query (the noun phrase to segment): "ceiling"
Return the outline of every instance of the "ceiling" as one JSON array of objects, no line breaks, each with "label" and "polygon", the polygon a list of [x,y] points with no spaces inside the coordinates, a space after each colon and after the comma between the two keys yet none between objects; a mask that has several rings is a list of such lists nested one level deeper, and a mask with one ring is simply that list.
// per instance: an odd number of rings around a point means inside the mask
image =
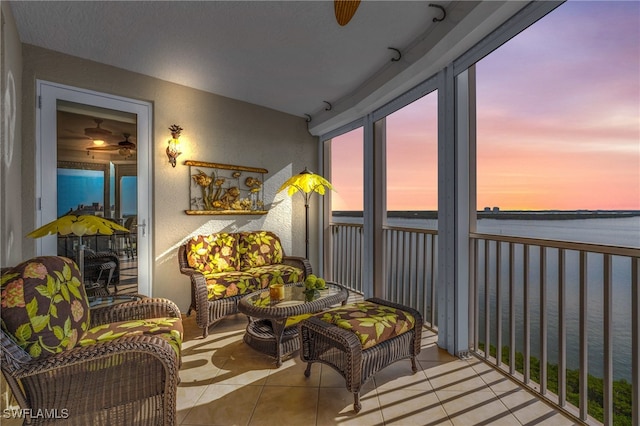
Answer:
[{"label": "ceiling", "polygon": [[442,21],[433,21],[444,16],[444,12],[427,1],[362,1],[352,20],[345,27],[337,24],[332,1],[82,1],[11,1],[11,7],[22,42],[103,63],[302,117],[328,121],[329,117],[357,107],[377,90],[375,102],[385,102],[408,84],[414,85],[436,71],[428,69],[450,56],[461,54],[500,22],[496,17],[510,15],[527,3],[494,1],[470,2],[437,1],[446,9],[447,17]]},{"label": "ceiling", "polygon": [[[57,112],[57,138],[58,154],[61,159],[65,159],[65,153],[71,151],[85,151],[86,155],[105,160],[125,160],[117,148],[120,142],[125,140],[125,134],[129,135],[128,142],[136,143],[137,123],[135,114],[128,113],[62,101],[58,101]],[[111,132],[101,137],[105,143],[99,147],[93,143],[96,135],[84,130],[98,127],[96,120],[100,120],[100,128]],[[133,149],[125,159],[131,161],[136,160],[136,153]],[[102,151],[93,150],[97,148]]]}]

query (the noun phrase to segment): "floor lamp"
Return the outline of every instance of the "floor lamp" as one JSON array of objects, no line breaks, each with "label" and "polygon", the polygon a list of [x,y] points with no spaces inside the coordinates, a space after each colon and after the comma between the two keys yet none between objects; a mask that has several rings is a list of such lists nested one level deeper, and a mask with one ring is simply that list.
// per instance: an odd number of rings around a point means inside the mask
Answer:
[{"label": "floor lamp", "polygon": [[288,188],[288,195],[291,196],[299,191],[303,195],[305,203],[305,258],[309,259],[309,201],[312,194],[316,192],[320,195],[324,195],[326,191],[326,188],[333,190],[331,183],[321,176],[311,172],[306,168],[298,174],[291,177],[279,188],[278,193]]},{"label": "floor lamp", "polygon": [[84,245],[82,239],[83,235],[93,235],[97,234],[104,235],[112,235],[115,230],[129,232],[128,229],[114,222],[99,216],[89,215],[82,215],[78,216],[72,215],[65,215],[27,234],[27,237],[34,238],[38,238],[50,235],[67,235],[72,234],[79,237],[78,265],[82,279],[84,280]]}]

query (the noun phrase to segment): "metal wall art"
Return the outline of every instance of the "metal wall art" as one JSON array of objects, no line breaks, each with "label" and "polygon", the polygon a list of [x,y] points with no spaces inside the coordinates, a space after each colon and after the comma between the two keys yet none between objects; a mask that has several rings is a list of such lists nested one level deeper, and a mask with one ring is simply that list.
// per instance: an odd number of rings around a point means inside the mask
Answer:
[{"label": "metal wall art", "polygon": [[269,172],[265,169],[188,160],[184,164],[190,167],[190,210],[186,210],[187,215],[211,215],[266,214],[263,189],[264,175]]}]

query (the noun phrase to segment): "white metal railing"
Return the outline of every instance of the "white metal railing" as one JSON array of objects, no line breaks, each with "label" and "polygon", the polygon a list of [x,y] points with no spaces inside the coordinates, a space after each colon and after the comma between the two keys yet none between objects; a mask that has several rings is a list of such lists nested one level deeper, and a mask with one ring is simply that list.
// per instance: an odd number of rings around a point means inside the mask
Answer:
[{"label": "white metal railing", "polygon": [[[639,424],[638,411],[640,404],[639,299],[640,249],[526,238],[471,234],[471,279],[473,303],[472,351],[554,404],[583,421],[600,421],[606,424]],[[624,418],[616,418],[628,403],[634,413]],[[623,377],[617,383],[614,393],[614,377]]]},{"label": "white metal railing", "polygon": [[[414,307],[422,313],[426,326],[436,329],[437,310],[435,310],[437,265],[437,231],[395,227],[384,227],[383,232],[384,245],[385,297],[389,300]],[[352,290],[364,293],[362,278],[362,263],[363,225],[359,224],[331,223],[332,247],[331,255],[332,263],[332,278]]]},{"label": "white metal railing", "polygon": [[331,235],[331,259],[332,279],[353,291],[364,293],[362,277],[363,224],[330,223]]},{"label": "white metal railing", "polygon": [[427,327],[437,330],[436,288],[437,270],[437,231],[396,227],[383,227],[384,249],[384,261],[386,274],[385,289],[385,298],[395,302],[414,307],[422,314]]}]

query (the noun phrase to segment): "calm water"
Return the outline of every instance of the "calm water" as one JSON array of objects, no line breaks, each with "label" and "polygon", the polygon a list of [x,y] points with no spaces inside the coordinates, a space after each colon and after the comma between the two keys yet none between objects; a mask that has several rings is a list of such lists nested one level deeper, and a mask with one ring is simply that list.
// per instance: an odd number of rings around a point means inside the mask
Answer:
[{"label": "calm water", "polygon": [[[482,219],[478,221],[478,232],[492,234],[517,236],[640,248],[640,216],[633,217],[554,220]],[[640,284],[631,282],[630,262],[628,258],[614,257],[612,262],[613,290],[613,315],[614,379],[631,379],[631,286]],[[601,255],[588,255],[587,260],[587,274],[588,308],[587,313],[589,374],[602,378],[603,366],[603,263]],[[567,334],[567,364],[570,369],[578,369],[579,281],[579,257],[577,252],[567,252],[565,266]],[[557,250],[547,250],[547,290],[545,294],[548,318],[548,358],[550,363],[557,363],[558,291]],[[539,356],[539,267],[539,251],[532,248],[530,252],[529,293],[531,312],[531,348],[533,356]],[[524,301],[522,276],[515,277],[516,322],[516,350],[523,351],[523,311]],[[503,257],[500,267],[503,285],[503,345],[508,343],[508,255],[503,247]],[[388,222],[390,226],[427,229],[437,229],[437,219],[390,218]],[[489,288],[491,311],[495,312],[496,297],[495,280],[495,266],[492,261]],[[516,246],[514,271],[523,271],[523,247]],[[344,223],[362,223],[362,219],[353,217],[337,217],[334,221]],[[484,341],[484,306],[480,306],[480,332]],[[491,343],[495,344],[495,322],[492,317]],[[482,269],[484,254],[481,250],[479,254],[479,263]],[[484,283],[480,283],[480,294],[484,298]],[[479,277],[485,276],[481,269]]]},{"label": "calm water", "polygon": [[[626,218],[563,220],[501,220],[483,219],[478,222],[478,232],[510,235],[640,248],[640,216]],[[632,316],[631,295],[631,285],[640,285],[631,281],[630,259],[616,256],[612,258],[613,335],[613,378],[631,380],[631,320]],[[588,354],[589,374],[602,378],[604,369],[603,350],[604,345],[603,268],[603,257],[595,254],[587,256],[587,294]],[[578,349],[579,339],[579,256],[577,252],[567,252],[565,268],[567,333],[567,364],[570,369],[578,369],[579,353]],[[557,250],[549,250],[547,256],[547,289],[546,293],[548,316],[548,355],[550,363],[557,363],[558,319],[558,291]],[[530,250],[530,289],[529,293],[531,310],[531,348],[533,356],[539,356],[539,330],[538,326],[540,293],[539,288],[539,251]],[[516,350],[523,350],[523,309],[516,308]],[[522,279],[516,279],[516,306],[523,306]],[[523,267],[522,253],[516,253],[516,270]],[[508,273],[507,260],[503,258],[501,274],[505,278]],[[503,321],[503,344],[508,342],[507,324]],[[490,283],[491,305],[495,310],[495,290]],[[506,301],[508,289],[502,290],[502,298]],[[508,314],[508,307],[504,302],[502,311]]]}]

